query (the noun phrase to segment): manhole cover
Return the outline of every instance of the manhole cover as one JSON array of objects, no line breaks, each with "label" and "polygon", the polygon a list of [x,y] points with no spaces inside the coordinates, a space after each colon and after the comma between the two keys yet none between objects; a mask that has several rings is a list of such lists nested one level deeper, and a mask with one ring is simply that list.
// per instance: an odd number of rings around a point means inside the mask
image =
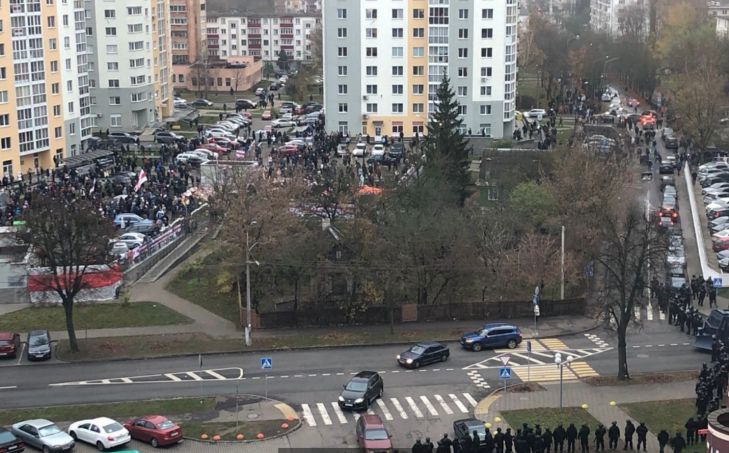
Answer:
[{"label": "manhole cover", "polygon": [[252,419],[251,420],[259,418],[259,414],[255,413],[251,413],[247,414],[248,419]]}]

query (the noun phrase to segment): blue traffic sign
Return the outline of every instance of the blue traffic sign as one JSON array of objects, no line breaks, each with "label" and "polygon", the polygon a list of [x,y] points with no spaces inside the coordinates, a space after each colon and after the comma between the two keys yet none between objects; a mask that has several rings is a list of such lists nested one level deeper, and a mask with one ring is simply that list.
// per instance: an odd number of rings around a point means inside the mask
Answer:
[{"label": "blue traffic sign", "polygon": [[713,277],[712,279],[713,287],[716,288],[722,288],[723,286],[723,279],[720,277]]},{"label": "blue traffic sign", "polygon": [[260,359],[261,367],[261,369],[272,369],[272,358],[266,357]]},{"label": "blue traffic sign", "polygon": [[511,368],[509,367],[503,367],[499,368],[499,379],[502,379],[507,380],[511,378]]}]

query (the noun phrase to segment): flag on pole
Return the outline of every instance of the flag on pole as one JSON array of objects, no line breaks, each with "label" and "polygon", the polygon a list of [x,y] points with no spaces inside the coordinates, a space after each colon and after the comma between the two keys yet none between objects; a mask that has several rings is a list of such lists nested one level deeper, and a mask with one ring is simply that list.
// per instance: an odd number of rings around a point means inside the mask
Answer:
[{"label": "flag on pole", "polygon": [[134,188],[134,189],[136,193],[147,180],[147,177],[145,172],[142,168],[138,176],[138,180]]}]

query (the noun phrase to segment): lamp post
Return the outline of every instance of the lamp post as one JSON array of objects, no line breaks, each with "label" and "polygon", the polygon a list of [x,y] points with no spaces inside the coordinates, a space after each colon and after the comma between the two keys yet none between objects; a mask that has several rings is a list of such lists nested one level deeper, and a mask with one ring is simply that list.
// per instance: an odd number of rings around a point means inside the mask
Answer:
[{"label": "lamp post", "polygon": [[[251,346],[252,342],[251,305],[251,296],[250,273],[250,264],[252,263],[250,257],[250,252],[258,243],[254,243],[251,247],[249,243],[249,232],[247,227],[246,229],[246,316],[245,337],[245,342],[246,346]],[[253,226],[257,224],[257,221],[252,221],[249,226]],[[254,261],[253,264],[259,265],[258,261]]]},{"label": "lamp post", "polygon": [[559,399],[560,403],[559,407],[563,410],[563,370],[564,366],[568,366],[573,360],[573,356],[568,355],[565,361],[562,360],[562,355],[559,351],[555,355],[554,360],[555,364],[559,367],[560,371],[560,397]]}]

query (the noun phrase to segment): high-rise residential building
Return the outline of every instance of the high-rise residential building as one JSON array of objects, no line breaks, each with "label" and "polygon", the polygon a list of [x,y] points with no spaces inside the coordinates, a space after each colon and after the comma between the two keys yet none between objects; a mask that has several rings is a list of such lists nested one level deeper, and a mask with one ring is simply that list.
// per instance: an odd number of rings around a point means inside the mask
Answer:
[{"label": "high-rise residential building", "polygon": [[200,60],[207,48],[207,36],[206,31],[207,25],[206,0],[170,0],[172,40],[172,65],[190,65]]},{"label": "high-rise residential building", "polygon": [[328,131],[375,136],[411,136],[425,133],[429,114],[435,110],[436,90],[444,77],[448,76],[460,108],[464,132],[498,138],[511,137],[514,121],[516,79],[518,8],[517,1],[455,0],[323,0],[324,100],[327,113],[326,126]]},{"label": "high-rise residential building", "polygon": [[620,18],[622,14],[634,14],[638,11],[642,11],[645,23],[642,30],[648,33],[650,16],[648,10],[648,2],[643,0],[594,0],[590,2],[590,23],[591,27],[594,31],[607,34],[611,36],[621,35]]},{"label": "high-rise residential building", "polygon": [[151,0],[153,38],[152,42],[154,91],[154,120],[155,124],[172,115],[174,109],[173,102],[174,97],[172,79],[173,73],[172,62],[170,16],[170,0]]}]

